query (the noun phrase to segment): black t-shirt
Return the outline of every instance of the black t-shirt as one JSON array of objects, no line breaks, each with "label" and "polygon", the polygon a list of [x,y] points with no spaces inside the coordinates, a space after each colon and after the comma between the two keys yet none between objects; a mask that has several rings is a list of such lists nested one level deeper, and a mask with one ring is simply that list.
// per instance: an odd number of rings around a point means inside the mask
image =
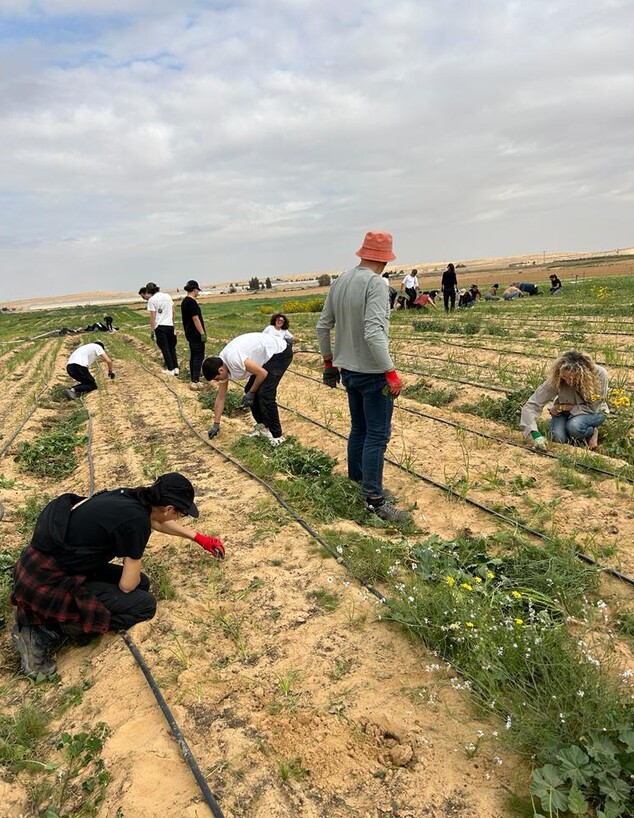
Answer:
[{"label": "black t-shirt", "polygon": [[204,321],[203,321],[201,309],[196,299],[190,296],[186,296],[181,303],[181,312],[184,331],[186,335],[195,334],[193,333],[199,334],[193,322],[193,317],[198,316],[204,329]]},{"label": "black t-shirt", "polygon": [[89,573],[100,568],[115,558],[129,557],[133,559],[141,559],[151,533],[149,512],[126,488],[99,493],[76,507],[70,514],[63,548],[54,554],[56,561],[71,572],[77,574]]}]

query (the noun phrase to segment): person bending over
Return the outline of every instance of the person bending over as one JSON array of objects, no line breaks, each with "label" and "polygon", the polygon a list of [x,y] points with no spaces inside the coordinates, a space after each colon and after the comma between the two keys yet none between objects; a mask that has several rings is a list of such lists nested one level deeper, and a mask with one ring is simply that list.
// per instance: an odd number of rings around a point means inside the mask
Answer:
[{"label": "person bending over", "polygon": [[591,450],[598,446],[598,427],[605,422],[608,411],[606,400],[608,389],[608,375],[603,367],[594,363],[589,355],[573,350],[563,353],[553,364],[548,377],[531,396],[522,409],[520,423],[526,438],[532,438],[534,448],[544,452],[547,448],[547,441],[538,430],[537,421],[547,403],[551,402],[549,409],[551,417],[549,435],[554,442],[573,444],[584,441]]},{"label": "person bending over", "polygon": [[292,361],[292,344],[277,333],[272,334],[260,332],[244,334],[236,337],[221,350],[218,356],[205,358],[202,365],[202,374],[207,381],[214,381],[219,385],[214,405],[214,422],[208,433],[212,440],[219,432],[229,380],[239,381],[248,379],[244,389],[243,406],[250,409],[257,424],[253,434],[262,435],[275,447],[285,442],[280,421],[276,399],[279,382]]},{"label": "person bending over", "polygon": [[[67,492],[48,503],[39,516],[30,543],[22,552],[15,567],[11,604],[16,607],[16,622],[11,631],[12,642],[20,656],[22,673],[28,677],[49,676],[57,671],[52,653],[65,636],[84,644],[92,637],[113,630],[126,629],[137,623],[151,619],[156,612],[156,599],[149,589],[149,579],[141,570],[143,556],[152,531],[190,539],[219,559],[225,555],[221,540],[192,531],[176,522],[185,515],[198,517],[192,483],[181,474],[173,472],[162,475],[150,486],[102,491],[88,498]],[[118,557],[123,564],[112,563]]]},{"label": "person bending over", "polygon": [[71,400],[77,399],[81,396],[97,389],[98,387],[94,377],[89,371],[89,367],[100,357],[106,362],[108,369],[108,377],[114,380],[113,360],[106,354],[104,344],[100,341],[83,345],[74,350],[69,357],[66,369],[68,374],[78,382],[74,386],[64,390],[64,394]]}]

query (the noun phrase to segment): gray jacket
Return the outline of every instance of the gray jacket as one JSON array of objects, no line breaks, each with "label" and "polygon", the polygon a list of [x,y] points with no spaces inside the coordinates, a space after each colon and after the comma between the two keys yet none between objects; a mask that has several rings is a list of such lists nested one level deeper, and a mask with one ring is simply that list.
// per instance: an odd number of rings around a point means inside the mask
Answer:
[{"label": "gray jacket", "polygon": [[333,362],[335,366],[356,372],[371,374],[385,373],[395,368],[389,353],[388,338],[390,313],[388,281],[369,269],[359,266],[344,273],[332,284],[316,327],[320,351],[323,356],[332,355],[331,338],[331,329],[336,326],[335,346]]},{"label": "gray jacket", "polygon": [[529,437],[532,431],[537,431],[537,422],[545,406],[549,402],[573,405],[569,413],[573,416],[584,414],[609,413],[609,409],[605,400],[608,390],[608,374],[604,367],[596,365],[601,384],[601,392],[596,401],[586,403],[575,389],[562,383],[557,387],[551,387],[549,381],[544,381],[533,394],[522,408],[520,420],[520,425],[523,429],[525,437]]}]

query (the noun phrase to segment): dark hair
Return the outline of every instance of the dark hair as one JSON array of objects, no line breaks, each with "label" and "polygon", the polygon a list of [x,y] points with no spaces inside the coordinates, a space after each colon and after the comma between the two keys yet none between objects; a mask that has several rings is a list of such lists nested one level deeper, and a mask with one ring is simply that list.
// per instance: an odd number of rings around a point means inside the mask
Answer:
[{"label": "dark hair", "polygon": [[152,295],[159,291],[161,289],[156,284],[152,282],[148,282],[146,286],[146,292]]},{"label": "dark hair", "polygon": [[184,285],[183,289],[187,292],[193,292],[195,289],[200,291],[201,288],[196,280],[190,280]]},{"label": "dark hair", "polygon": [[147,294],[147,288],[144,286],[139,289],[138,294],[142,296],[143,295]]},{"label": "dark hair", "polygon": [[282,329],[287,330],[289,326],[289,322],[287,316],[282,313],[276,313],[271,316],[270,324],[274,326],[278,318],[283,318]]},{"label": "dark hair", "polygon": [[497,283],[496,283],[491,286],[498,289],[500,285]]},{"label": "dark hair", "polygon": [[102,341],[98,340],[93,343],[95,343],[99,345],[105,350],[105,347]]},{"label": "dark hair", "polygon": [[416,276],[418,272],[416,268],[413,268],[410,273],[410,275],[415,276]]},{"label": "dark hair", "polygon": [[218,374],[219,368],[225,364],[220,357],[214,356],[205,358],[202,364],[202,374],[207,381],[213,380]]},{"label": "dark hair", "polygon": [[438,292],[437,290],[433,290],[429,292],[429,295],[432,300],[434,300],[437,296]]},{"label": "dark hair", "polygon": [[455,267],[453,263],[448,263],[447,268],[449,271],[454,272],[455,272]]}]

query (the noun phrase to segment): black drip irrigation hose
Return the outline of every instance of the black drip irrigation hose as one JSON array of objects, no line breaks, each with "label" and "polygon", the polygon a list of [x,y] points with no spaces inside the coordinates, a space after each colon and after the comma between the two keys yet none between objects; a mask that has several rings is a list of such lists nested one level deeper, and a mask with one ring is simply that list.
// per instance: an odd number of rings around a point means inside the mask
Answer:
[{"label": "black drip irrigation hose", "polygon": [[126,630],[120,630],[119,633],[132,654],[144,675],[149,686],[153,693],[179,747],[186,762],[190,768],[212,813],[215,818],[224,818],[224,815],[205,779],[193,754],[185,738],[141,654]]},{"label": "black drip irrigation hose", "polygon": [[[456,422],[404,406],[399,404],[399,408],[406,412],[443,424],[448,425],[457,429],[477,436],[521,449],[528,454],[542,458],[548,458],[559,461],[563,466],[575,468],[596,473],[632,484],[634,484],[634,478],[619,474],[593,465],[575,461],[568,463],[561,460],[556,454],[549,452],[539,452],[520,443],[469,428]],[[318,378],[299,372],[295,369],[287,370],[293,375],[321,383]]]},{"label": "black drip irrigation hose", "polygon": [[[423,372],[409,368],[407,369],[401,369],[401,371],[406,373],[435,378],[458,383],[464,385],[473,386],[486,391],[492,391],[505,394],[508,394],[511,390],[495,386],[487,385],[440,374],[431,371]],[[317,350],[304,349],[293,352],[295,354],[316,354]]]},{"label": "black drip irrigation hose", "polygon": [[[223,813],[206,781],[194,756],[182,732],[160,690],[150,670],[136,645],[126,630],[120,630],[119,634],[129,649],[145,677],[181,751],[185,761],[190,768],[201,790],[203,796],[211,811],[214,818],[225,818]],[[92,417],[87,407],[85,407],[88,414],[87,441],[87,455],[89,470],[89,496],[94,495],[94,463],[92,455]]]},{"label": "black drip irrigation hose", "polygon": [[[555,542],[551,537],[495,510],[473,499],[468,497],[446,485],[399,463],[386,455],[385,461],[408,474],[417,478],[460,500],[505,522],[510,525],[542,540],[551,543]],[[634,587],[634,578],[628,576],[613,568],[605,566],[579,551],[575,550],[573,554],[581,560],[598,568],[601,572],[606,573]],[[319,427],[342,439],[347,440],[346,436],[330,428],[326,425],[282,404],[278,403],[278,406]]]}]

